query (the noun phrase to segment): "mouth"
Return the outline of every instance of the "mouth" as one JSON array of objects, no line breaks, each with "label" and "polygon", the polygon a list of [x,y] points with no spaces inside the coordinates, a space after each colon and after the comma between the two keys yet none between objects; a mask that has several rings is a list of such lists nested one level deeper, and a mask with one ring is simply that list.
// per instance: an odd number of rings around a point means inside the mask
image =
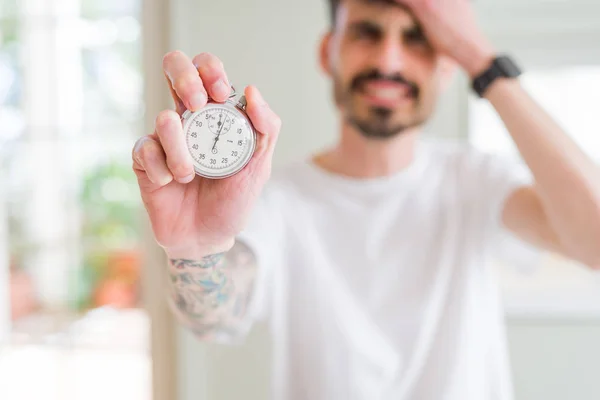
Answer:
[{"label": "mouth", "polygon": [[415,98],[414,89],[409,85],[397,82],[377,80],[378,81],[371,81],[364,84],[359,92],[365,99],[370,104],[377,106],[389,108],[393,108],[407,103],[411,103]]}]

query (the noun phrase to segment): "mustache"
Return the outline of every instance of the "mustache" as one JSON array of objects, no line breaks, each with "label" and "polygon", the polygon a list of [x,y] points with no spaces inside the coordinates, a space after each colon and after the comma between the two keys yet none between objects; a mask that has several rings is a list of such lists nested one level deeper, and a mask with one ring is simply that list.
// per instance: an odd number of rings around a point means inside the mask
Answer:
[{"label": "mustache", "polygon": [[386,81],[398,83],[406,85],[410,88],[410,95],[414,98],[418,98],[419,94],[419,87],[415,83],[408,80],[401,74],[399,72],[394,74],[388,75],[381,73],[378,69],[373,69],[357,76],[352,80],[351,87],[351,91],[357,91],[361,89],[366,82],[373,81]]}]

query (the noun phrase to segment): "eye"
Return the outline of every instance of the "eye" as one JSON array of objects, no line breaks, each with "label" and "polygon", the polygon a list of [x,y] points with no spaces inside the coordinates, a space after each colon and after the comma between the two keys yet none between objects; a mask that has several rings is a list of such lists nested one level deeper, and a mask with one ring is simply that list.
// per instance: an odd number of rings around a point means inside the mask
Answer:
[{"label": "eye", "polygon": [[377,33],[372,30],[366,29],[361,29],[356,33],[356,37],[362,39],[376,39],[378,35],[377,34]]},{"label": "eye", "polygon": [[428,45],[428,42],[422,30],[418,28],[414,28],[416,29],[411,29],[411,30],[404,33],[404,39],[407,44],[424,45]]},{"label": "eye", "polygon": [[376,41],[381,35],[380,30],[376,27],[370,24],[357,24],[352,30],[352,35],[353,39],[360,40]]}]

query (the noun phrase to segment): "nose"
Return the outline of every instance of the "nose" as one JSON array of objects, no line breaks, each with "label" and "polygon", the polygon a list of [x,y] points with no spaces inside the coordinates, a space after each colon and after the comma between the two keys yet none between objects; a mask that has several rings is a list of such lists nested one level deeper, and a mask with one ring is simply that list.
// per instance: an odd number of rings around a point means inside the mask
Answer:
[{"label": "nose", "polygon": [[374,60],[378,69],[384,74],[389,75],[400,71],[403,69],[405,61],[405,53],[402,44],[393,38],[387,36],[385,39],[380,41],[375,50]]}]

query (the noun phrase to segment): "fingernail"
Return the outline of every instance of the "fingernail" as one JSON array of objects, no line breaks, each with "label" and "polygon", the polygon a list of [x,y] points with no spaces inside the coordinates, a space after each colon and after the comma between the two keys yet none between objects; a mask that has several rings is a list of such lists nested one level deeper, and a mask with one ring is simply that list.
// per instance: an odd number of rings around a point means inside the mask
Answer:
[{"label": "fingernail", "polygon": [[190,106],[192,107],[193,111],[196,111],[201,108],[205,104],[207,100],[207,95],[202,92],[197,92],[191,97],[190,102]]},{"label": "fingernail", "polygon": [[162,186],[166,186],[168,184],[173,180],[173,176],[170,174],[166,174],[168,175],[163,175],[159,180],[159,184],[162,188]]},{"label": "fingernail", "polygon": [[195,173],[193,173],[183,178],[180,178],[179,181],[180,183],[185,184],[189,183],[194,179],[195,175]]},{"label": "fingernail", "polygon": [[212,87],[213,95],[216,95],[216,97],[225,98],[229,97],[230,91],[230,87],[222,80],[218,80],[220,81],[215,82]]}]

